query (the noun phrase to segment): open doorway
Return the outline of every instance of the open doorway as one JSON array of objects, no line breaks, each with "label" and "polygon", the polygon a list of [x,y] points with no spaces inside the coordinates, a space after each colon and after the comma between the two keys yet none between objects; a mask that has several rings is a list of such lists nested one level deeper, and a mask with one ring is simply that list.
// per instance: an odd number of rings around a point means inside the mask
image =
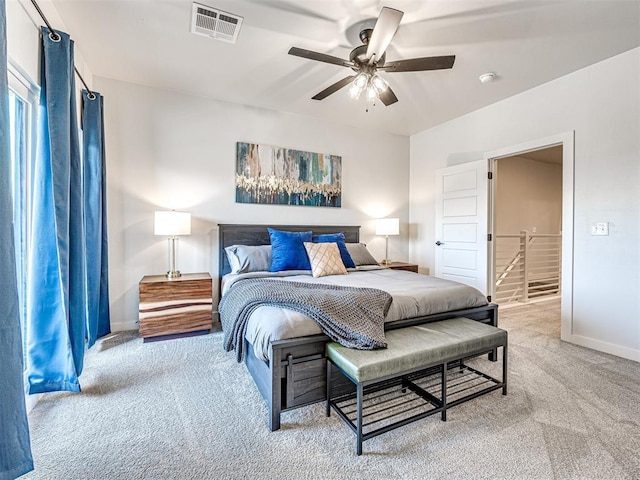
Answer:
[{"label": "open doorway", "polygon": [[563,150],[562,145],[548,147],[494,159],[492,167],[493,177],[493,289],[492,300],[502,306],[524,305],[535,302],[556,300],[559,306],[561,287],[562,245]]},{"label": "open doorway", "polygon": [[[569,131],[548,137],[506,147],[496,150],[485,152],[484,159],[488,161],[490,173],[496,160],[507,157],[522,156],[531,152],[557,146],[562,149],[562,204],[561,225],[561,273],[559,295],[560,293],[560,339],[573,342],[573,284],[574,200],[574,131]],[[488,250],[489,279],[491,294],[494,294],[496,274],[494,270],[494,250],[492,245]],[[489,233],[494,234],[494,190],[495,182],[491,180],[491,186],[489,190]],[[531,303],[519,308],[525,309],[537,305],[542,305],[537,303]]]}]

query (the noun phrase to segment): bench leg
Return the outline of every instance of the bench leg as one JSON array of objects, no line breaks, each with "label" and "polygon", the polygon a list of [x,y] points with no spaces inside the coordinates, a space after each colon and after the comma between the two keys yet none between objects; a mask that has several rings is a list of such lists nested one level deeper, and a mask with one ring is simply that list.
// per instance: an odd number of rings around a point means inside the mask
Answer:
[{"label": "bench leg", "polygon": [[446,411],[447,405],[446,407],[447,391],[447,363],[445,362],[442,366],[443,369],[441,379],[441,387],[442,405],[441,420],[446,422]]},{"label": "bench leg", "polygon": [[332,386],[331,383],[331,362],[327,357],[326,364],[326,395],[327,399],[326,400],[326,417],[330,417],[330,403]]},{"label": "bench leg", "polygon": [[503,348],[503,370],[502,374],[503,384],[502,393],[503,395],[507,395],[507,345],[506,342]]},{"label": "bench leg", "polygon": [[496,362],[498,358],[497,352],[497,348],[489,352],[488,356],[488,360],[494,362]]},{"label": "bench leg", "polygon": [[362,428],[363,421],[362,417],[363,413],[363,405],[362,407],[363,399],[363,388],[361,383],[358,383],[357,388],[357,403],[356,401],[357,411],[357,454],[359,457],[362,453],[362,444],[363,440],[362,437],[363,433]]}]

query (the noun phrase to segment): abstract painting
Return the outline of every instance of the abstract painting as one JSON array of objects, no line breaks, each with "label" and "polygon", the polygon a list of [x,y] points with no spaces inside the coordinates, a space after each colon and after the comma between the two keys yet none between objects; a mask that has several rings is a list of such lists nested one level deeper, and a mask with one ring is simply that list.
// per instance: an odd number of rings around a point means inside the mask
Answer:
[{"label": "abstract painting", "polygon": [[249,143],[237,142],[236,177],[236,203],[255,203],[262,204],[337,207],[341,206],[341,156],[301,151],[280,147]]}]

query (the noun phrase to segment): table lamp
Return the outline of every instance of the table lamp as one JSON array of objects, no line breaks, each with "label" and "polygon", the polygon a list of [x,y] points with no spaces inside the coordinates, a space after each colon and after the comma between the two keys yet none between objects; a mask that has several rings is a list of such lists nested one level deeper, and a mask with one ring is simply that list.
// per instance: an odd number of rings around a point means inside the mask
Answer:
[{"label": "table lamp", "polygon": [[191,214],[184,212],[173,211],[156,211],[154,221],[154,235],[161,235],[169,237],[169,270],[166,274],[168,279],[180,277],[181,273],[176,268],[176,246],[177,236],[182,235],[190,235],[191,231]]},{"label": "table lamp", "polygon": [[383,265],[387,265],[391,263],[389,259],[388,240],[389,235],[399,235],[399,218],[384,218],[376,220],[376,235],[385,235],[386,243],[385,259],[381,262]]}]

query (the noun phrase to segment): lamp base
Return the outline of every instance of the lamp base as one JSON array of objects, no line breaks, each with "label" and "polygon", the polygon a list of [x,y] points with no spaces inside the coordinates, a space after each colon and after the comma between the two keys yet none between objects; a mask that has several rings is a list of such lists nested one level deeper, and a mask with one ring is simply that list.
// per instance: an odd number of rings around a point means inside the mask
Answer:
[{"label": "lamp base", "polygon": [[389,237],[387,234],[385,237],[385,259],[382,260],[381,264],[384,265],[388,265],[392,262],[389,259]]},{"label": "lamp base", "polygon": [[176,270],[171,270],[166,273],[166,277],[170,279],[175,278],[181,277],[181,272]]}]

